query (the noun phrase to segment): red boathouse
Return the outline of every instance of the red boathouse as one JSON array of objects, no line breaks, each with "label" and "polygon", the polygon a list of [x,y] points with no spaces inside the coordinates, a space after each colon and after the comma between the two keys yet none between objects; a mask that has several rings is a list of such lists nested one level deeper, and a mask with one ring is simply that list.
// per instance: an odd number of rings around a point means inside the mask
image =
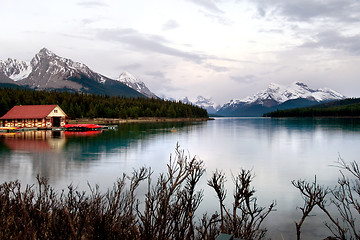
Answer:
[{"label": "red boathouse", "polygon": [[31,128],[36,127],[43,128],[60,127],[64,126],[67,122],[68,117],[62,109],[57,105],[18,105],[20,106],[15,106],[11,109],[3,116],[0,119],[0,127],[12,127]]}]

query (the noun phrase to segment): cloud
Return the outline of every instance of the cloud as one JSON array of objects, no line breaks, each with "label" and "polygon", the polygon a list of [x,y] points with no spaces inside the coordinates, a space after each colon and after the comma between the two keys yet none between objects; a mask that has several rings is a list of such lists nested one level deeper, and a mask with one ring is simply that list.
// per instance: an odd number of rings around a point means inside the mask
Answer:
[{"label": "cloud", "polygon": [[206,67],[215,71],[216,72],[227,72],[229,69],[230,68],[222,66],[218,66],[211,64],[206,64]]},{"label": "cloud", "polygon": [[160,71],[149,71],[144,73],[147,75],[155,78],[159,78],[164,79],[165,77],[165,73]]},{"label": "cloud", "polygon": [[162,29],[165,30],[171,30],[179,27],[179,24],[174,20],[171,19],[169,20],[164,24]]},{"label": "cloud", "polygon": [[[259,16],[265,19],[279,24],[271,29],[271,33],[279,33],[284,32],[284,34],[289,33],[295,38],[303,43],[295,44],[301,48],[312,48],[328,50],[335,50],[344,51],[356,55],[360,55],[360,36],[358,31],[360,22],[360,1],[348,0],[304,0],[300,1],[278,0],[245,0],[254,3]],[[259,31],[264,33],[264,30]]]},{"label": "cloud", "polygon": [[279,34],[283,34],[284,32],[284,30],[282,29],[260,29],[259,32],[262,33],[268,33]]},{"label": "cloud", "polygon": [[311,21],[316,18],[325,19],[330,19],[343,21],[348,22],[359,21],[359,14],[360,6],[359,2],[344,0],[320,1],[307,0],[305,1],[286,1],[286,4],[283,5],[282,12],[284,15],[288,16],[290,20],[307,21]]},{"label": "cloud", "polygon": [[258,78],[254,75],[248,74],[248,75],[232,76],[231,79],[237,82],[242,83],[251,83],[253,82]]},{"label": "cloud", "polygon": [[101,1],[83,1],[85,2],[80,2],[76,4],[78,5],[90,8],[95,7],[104,7],[109,6]]},{"label": "cloud", "polygon": [[311,22],[315,19],[319,19],[339,21],[344,22],[360,22],[360,2],[351,0],[330,0],[326,1],[320,0],[304,0],[300,1],[278,0],[269,1],[267,0],[251,0],[251,2],[256,3],[257,7],[258,14],[263,17],[271,15],[280,15],[284,17],[290,21]]},{"label": "cloud", "polygon": [[227,25],[231,25],[233,22],[230,20],[222,16],[216,14],[212,14],[207,12],[202,11],[202,12],[204,16],[209,18],[216,22],[218,22],[220,24]]},{"label": "cloud", "polygon": [[139,69],[143,67],[143,65],[139,63],[134,63],[126,65],[122,66],[120,66],[117,68],[123,71],[132,70],[134,70]]},{"label": "cloud", "polygon": [[330,30],[326,31],[324,31],[320,33],[315,36],[316,39],[313,41],[309,41],[303,44],[301,47],[310,48],[320,48],[336,50],[340,50],[351,53],[351,54],[360,55],[360,34],[350,36],[346,36],[342,35],[336,31]]},{"label": "cloud", "polygon": [[213,2],[215,1],[209,0],[186,0],[188,1],[198,5],[202,7],[203,8],[204,8],[209,11],[217,13],[223,13],[222,9],[221,11],[220,8]]},{"label": "cloud", "polygon": [[136,51],[141,51],[154,53],[171,56],[182,58],[184,60],[194,62],[199,64],[211,57],[206,55],[196,53],[192,53],[180,50],[176,48],[168,46],[171,43],[165,39],[161,36],[148,34],[143,34],[133,29],[109,29],[105,30],[99,30],[96,35],[100,39],[108,41],[114,41],[119,42],[126,45],[130,47]]},{"label": "cloud", "polygon": [[224,15],[224,11],[221,10],[216,4],[213,0],[188,0],[186,1],[191,2],[205,9],[205,11],[201,10],[200,11],[204,16],[213,20],[214,21],[224,25],[231,25],[233,22],[225,17],[222,15]]}]

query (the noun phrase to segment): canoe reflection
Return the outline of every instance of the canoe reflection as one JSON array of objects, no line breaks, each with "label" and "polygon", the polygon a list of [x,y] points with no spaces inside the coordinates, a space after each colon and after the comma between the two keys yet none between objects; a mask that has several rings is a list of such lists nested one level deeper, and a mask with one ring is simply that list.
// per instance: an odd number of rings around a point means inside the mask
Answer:
[{"label": "canoe reflection", "polygon": [[92,136],[97,135],[102,133],[102,130],[98,130],[96,131],[65,131],[64,133],[66,137],[71,136]]}]

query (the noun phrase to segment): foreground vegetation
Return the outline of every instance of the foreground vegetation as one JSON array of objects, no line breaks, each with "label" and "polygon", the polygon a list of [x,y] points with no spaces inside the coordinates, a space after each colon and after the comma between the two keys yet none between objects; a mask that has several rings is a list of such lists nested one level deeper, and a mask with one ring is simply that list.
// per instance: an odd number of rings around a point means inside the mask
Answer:
[{"label": "foreground vegetation", "polygon": [[[170,159],[166,173],[162,173],[154,181],[151,169],[141,168],[135,171],[129,176],[124,174],[105,194],[100,194],[98,186],[90,189],[90,194],[76,190],[71,184],[66,191],[58,193],[49,185],[46,178],[37,177],[38,183],[37,187],[31,186],[22,187],[18,181],[0,184],[0,239],[185,239],[215,239],[221,233],[227,233],[241,239],[265,239],[266,229],[262,226],[263,221],[272,211],[276,204],[272,203],[267,207],[258,206],[255,190],[251,185],[253,177],[250,171],[242,170],[236,175],[231,176],[234,184],[232,207],[225,206],[227,192],[224,186],[226,178],[223,172],[219,171],[214,172],[208,181],[208,185],[215,191],[219,201],[219,211],[209,215],[205,214],[199,218],[195,218],[195,213],[203,199],[203,190],[196,191],[196,186],[205,171],[203,161],[185,155],[177,145],[175,157]],[[338,186],[332,189],[318,185],[316,181],[309,183],[303,180],[293,181],[293,185],[299,190],[304,200],[304,206],[300,208],[302,215],[299,221],[295,221],[297,239],[301,239],[301,227],[314,208],[318,207],[325,212],[329,219],[326,225],[333,234],[333,239],[360,239],[359,223],[356,217],[360,214],[360,171],[356,161],[349,165],[340,159],[337,166],[344,171],[339,179]],[[142,184],[148,187],[144,199],[136,197],[137,189]],[[327,210],[330,205],[335,206],[342,218],[336,218]],[[344,175],[350,173],[352,180]]]},{"label": "foreground vegetation", "polygon": [[0,116],[2,116],[14,106],[19,105],[58,104],[70,118],[121,118],[125,119],[129,118],[148,117],[183,118],[207,118],[208,115],[206,110],[196,106],[179,102],[167,101],[159,99],[139,98],[109,97],[109,96],[88,94],[84,93],[75,93],[52,91],[39,91],[18,89],[0,88]]},{"label": "foreground vegetation", "polygon": [[360,117],[360,98],[350,98],[348,99],[330,102],[309,107],[283,110],[279,110],[272,112],[264,114],[265,117]]}]

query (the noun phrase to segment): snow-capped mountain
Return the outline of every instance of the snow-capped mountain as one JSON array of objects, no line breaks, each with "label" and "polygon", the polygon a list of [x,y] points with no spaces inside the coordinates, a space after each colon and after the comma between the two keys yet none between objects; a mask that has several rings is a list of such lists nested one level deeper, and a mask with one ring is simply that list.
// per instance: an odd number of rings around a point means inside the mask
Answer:
[{"label": "snow-capped mountain", "polygon": [[215,113],[220,109],[220,105],[216,104],[212,99],[213,98],[206,98],[202,96],[198,96],[196,100],[196,101],[193,102],[194,105],[201,107],[207,110],[207,112],[211,114]]},{"label": "snow-capped mountain", "polygon": [[21,80],[22,79],[27,78],[32,71],[32,68],[30,62],[20,61],[19,61],[15,59],[8,58],[8,60],[4,61],[0,60],[0,72],[1,72],[6,76],[15,81]]},{"label": "snow-capped mountain", "polygon": [[111,96],[116,95],[134,97],[143,97],[143,95],[122,83],[118,81],[111,79],[93,71],[84,64],[72,61],[71,59],[64,58],[57,55],[45,48],[42,48],[29,63],[12,59],[0,62],[0,73],[4,76],[0,82],[4,83],[8,83],[10,79],[14,81],[13,84],[20,85],[39,90],[50,90],[55,89],[100,94],[107,94]]},{"label": "snow-capped mountain", "polygon": [[189,100],[189,98],[187,97],[182,98],[180,101],[184,103],[191,104],[198,106],[207,110],[208,113],[211,114],[215,113],[220,109],[220,105],[216,104],[212,99],[213,98],[206,98],[202,96],[198,96],[195,100]]},{"label": "snow-capped mountain", "polygon": [[85,65],[81,63],[75,62],[69,59],[60,57],[55,54],[47,49],[43,47],[40,51],[31,61],[30,63],[32,70],[30,74],[24,79],[18,80],[21,84],[29,86],[30,88],[43,89],[62,89],[60,88],[68,89],[72,89],[76,91],[86,91],[90,88],[74,80],[84,77],[94,80],[99,83],[106,83],[107,78],[99,74],[92,71]]},{"label": "snow-capped mountain", "polygon": [[154,93],[149,90],[145,84],[145,83],[138,79],[130,73],[128,72],[124,72],[120,74],[120,76],[115,80],[117,80],[131,88],[146,96],[150,98],[158,98]]},{"label": "snow-capped mountain", "polygon": [[346,97],[332,89],[323,88],[314,90],[309,88],[305,83],[295,82],[288,86],[284,86],[279,84],[271,83],[267,89],[259,92],[251,96],[246,97],[242,99],[234,99],[222,106],[220,110],[216,113],[223,115],[230,116],[262,116],[262,114],[268,112],[278,109],[286,109],[296,107],[303,107],[313,105],[319,103],[328,101],[344,99]]},{"label": "snow-capped mountain", "polygon": [[194,104],[187,98],[189,97],[184,97],[180,100],[182,103],[189,104]]},{"label": "snow-capped mountain", "polygon": [[170,97],[163,97],[162,99],[169,101],[179,101],[185,104],[190,104],[201,107],[201,108],[206,109],[209,114],[213,114],[217,112],[217,111],[222,107],[214,102],[213,102],[212,98],[206,98],[202,96],[199,96],[195,99],[189,99],[188,97],[184,97],[178,100]]}]

